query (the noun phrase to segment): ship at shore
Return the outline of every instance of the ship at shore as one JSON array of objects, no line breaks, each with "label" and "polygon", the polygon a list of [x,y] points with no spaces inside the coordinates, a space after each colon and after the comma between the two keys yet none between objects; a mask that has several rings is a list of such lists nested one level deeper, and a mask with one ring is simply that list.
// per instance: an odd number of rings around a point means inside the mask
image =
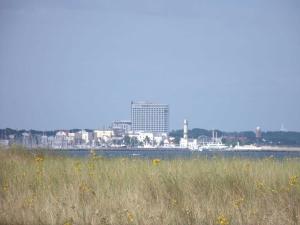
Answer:
[{"label": "ship at shore", "polygon": [[229,151],[230,150],[239,151],[241,150],[252,151],[262,150],[262,147],[261,147],[254,145],[240,145],[238,141],[237,144],[235,147],[230,147]]},{"label": "ship at shore", "polygon": [[222,138],[218,138],[217,132],[213,131],[212,132],[212,138],[211,140],[207,142],[203,142],[199,144],[197,149],[193,149],[193,150],[202,151],[255,151],[262,150],[262,148],[258,146],[252,144],[250,145],[240,145],[238,141],[237,144],[237,145],[233,147],[234,146],[229,146],[222,143]]},{"label": "ship at shore", "polygon": [[229,150],[229,146],[226,145],[222,143],[222,138],[218,138],[217,133],[217,132],[212,131],[212,137],[211,141],[207,142],[203,142],[199,145],[198,150],[199,151],[218,151]]},{"label": "ship at shore", "polygon": [[225,150],[229,150],[230,147],[229,147],[221,142],[222,143],[216,142],[210,142],[203,145],[199,146],[198,151],[214,151],[218,150],[222,151]]}]

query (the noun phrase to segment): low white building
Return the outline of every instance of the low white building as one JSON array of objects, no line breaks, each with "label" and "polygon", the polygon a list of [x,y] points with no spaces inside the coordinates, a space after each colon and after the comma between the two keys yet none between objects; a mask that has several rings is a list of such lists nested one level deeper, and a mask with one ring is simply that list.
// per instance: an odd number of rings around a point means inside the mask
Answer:
[{"label": "low white building", "polygon": [[164,140],[168,139],[168,134],[166,133],[159,133],[145,132],[139,131],[141,132],[128,132],[128,136],[131,138],[135,138],[140,142],[144,143],[144,146],[153,146],[155,147],[161,145],[159,144],[163,144]]},{"label": "low white building", "polygon": [[149,132],[139,132],[137,138],[139,142],[144,142],[145,144],[148,140],[148,142],[151,142],[146,144],[152,144],[154,139],[154,134]]},{"label": "low white building", "polygon": [[9,140],[5,139],[1,139],[0,142],[0,147],[8,147],[9,145]]},{"label": "low white building", "polygon": [[94,130],[94,138],[97,140],[104,140],[106,142],[110,140],[111,140],[114,135],[114,131],[112,130]]},{"label": "low white building", "polygon": [[167,140],[168,142],[168,134],[166,133],[154,133],[154,145],[158,146],[163,145],[164,145],[164,141]]},{"label": "low white building", "polygon": [[180,141],[180,148],[185,148],[193,150],[197,150],[199,146],[198,143],[197,139],[191,139],[181,138]]},{"label": "low white building", "polygon": [[80,131],[75,134],[75,138],[77,138],[82,139],[80,140],[84,143],[82,144],[86,144],[90,143],[91,140],[92,142],[92,136],[93,136],[91,132],[87,132],[86,130],[82,130]]},{"label": "low white building", "polygon": [[69,132],[67,135],[66,139],[68,143],[68,145],[72,145],[71,146],[75,144],[76,134],[77,133]]},{"label": "low white building", "polygon": [[127,133],[128,132],[132,129],[131,128],[132,124],[131,121],[127,120],[116,120],[118,121],[114,121],[112,124],[112,129],[120,129]]},{"label": "low white building", "polygon": [[64,131],[58,131],[55,135],[56,138],[63,138],[67,136],[67,133]]},{"label": "low white building", "polygon": [[94,130],[95,137],[100,138],[106,137],[110,137],[111,138],[114,134],[113,130]]},{"label": "low white building", "polygon": [[53,147],[58,148],[63,148],[67,146],[67,132],[63,131],[58,131],[55,135],[53,145]]},{"label": "low white building", "polygon": [[45,147],[48,146],[48,137],[46,135],[42,135],[41,138],[41,146]]},{"label": "low white building", "polygon": [[175,138],[171,137],[166,139],[163,141],[163,147],[168,148],[176,148],[177,147],[175,143]]},{"label": "low white building", "polygon": [[68,136],[69,140],[70,140],[74,141],[75,139],[75,133],[71,132],[69,132],[67,136]]}]

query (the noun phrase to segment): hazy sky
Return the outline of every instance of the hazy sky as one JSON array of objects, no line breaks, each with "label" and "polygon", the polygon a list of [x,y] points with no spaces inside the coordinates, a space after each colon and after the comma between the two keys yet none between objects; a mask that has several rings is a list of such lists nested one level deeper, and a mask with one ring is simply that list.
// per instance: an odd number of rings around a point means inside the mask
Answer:
[{"label": "hazy sky", "polygon": [[189,120],[190,127],[217,128],[228,131],[237,130],[252,130],[259,125],[264,130],[278,130],[282,122],[287,129],[300,131],[300,0],[250,0],[246,1],[234,0],[218,1],[204,0],[55,0],[0,0],[0,127],[42,129],[97,128],[110,124],[115,119],[130,119],[130,100],[144,100],[170,104],[170,125],[172,129],[181,128],[184,118]]}]

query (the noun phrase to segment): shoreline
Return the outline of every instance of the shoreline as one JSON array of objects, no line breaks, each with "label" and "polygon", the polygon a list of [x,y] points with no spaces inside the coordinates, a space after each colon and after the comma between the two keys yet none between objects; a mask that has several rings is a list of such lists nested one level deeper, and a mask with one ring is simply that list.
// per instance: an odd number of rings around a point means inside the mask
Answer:
[{"label": "shoreline", "polygon": [[[168,151],[168,152],[172,151],[197,152],[201,152],[203,151],[192,150],[185,148],[141,148],[131,147],[129,148],[60,148],[44,148],[46,149],[40,148],[35,148],[29,149],[27,150],[32,150],[37,149],[49,151],[140,151],[138,152],[145,151]],[[278,146],[261,146],[261,149],[240,149],[236,150],[232,149],[228,150],[208,150],[202,152],[205,152],[300,152],[300,147],[292,147],[286,146],[282,147]]]},{"label": "shoreline", "polygon": [[[186,152],[300,152],[300,146],[269,146],[265,145],[267,146],[259,146],[258,145],[259,149],[250,149],[252,148],[246,149],[248,148],[242,149],[238,149],[230,148],[232,149],[214,150],[206,150],[202,151],[196,150],[192,150],[187,148],[173,147],[150,147],[146,148],[134,147],[99,147],[93,148],[88,146],[59,148],[41,147],[30,147],[32,148],[21,147],[23,148],[30,151],[30,150],[53,151],[105,151],[136,151],[140,152],[145,151],[165,151],[172,152],[170,151],[179,152],[177,151]],[[13,146],[0,146],[0,150],[7,150],[13,148]]]}]

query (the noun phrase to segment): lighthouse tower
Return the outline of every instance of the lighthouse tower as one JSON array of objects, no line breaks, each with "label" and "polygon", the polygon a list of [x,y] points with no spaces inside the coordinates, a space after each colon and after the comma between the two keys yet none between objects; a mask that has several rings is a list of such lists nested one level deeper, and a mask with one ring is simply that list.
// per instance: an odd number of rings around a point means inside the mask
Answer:
[{"label": "lighthouse tower", "polygon": [[197,139],[189,139],[188,136],[188,122],[185,118],[184,122],[183,131],[183,136],[180,140],[180,147],[186,149],[194,150],[198,150],[199,148],[198,144]]},{"label": "lighthouse tower", "polygon": [[186,148],[190,147],[188,145],[189,142],[188,137],[188,122],[185,118],[184,120],[183,133],[183,138],[180,139],[180,147],[182,148]]},{"label": "lighthouse tower", "polygon": [[183,131],[183,138],[187,140],[188,138],[188,122],[185,118],[184,122]]}]

